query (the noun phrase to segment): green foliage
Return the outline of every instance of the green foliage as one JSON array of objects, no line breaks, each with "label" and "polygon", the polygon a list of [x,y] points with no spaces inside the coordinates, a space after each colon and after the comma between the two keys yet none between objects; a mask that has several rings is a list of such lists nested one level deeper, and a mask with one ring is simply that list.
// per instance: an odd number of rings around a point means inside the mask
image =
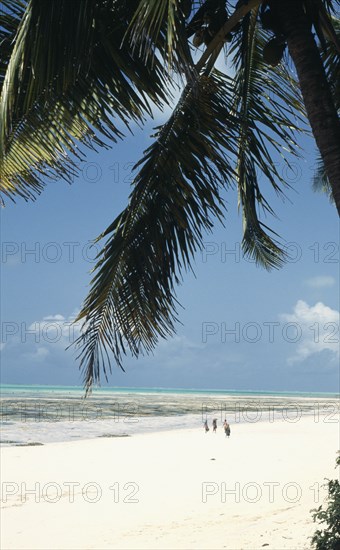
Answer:
[{"label": "green foliage", "polygon": [[[191,267],[194,254],[203,247],[203,234],[211,229],[215,220],[222,221],[225,215],[223,195],[231,186],[237,188],[243,219],[243,253],[267,269],[279,268],[286,258],[279,237],[260,217],[264,215],[276,216],[268,198],[269,193],[283,197],[288,186],[276,162],[277,158],[289,170],[293,158],[299,155],[298,134],[306,131],[304,107],[295,74],[289,62],[269,66],[263,56],[264,45],[272,38],[272,33],[262,26],[259,15],[262,0],[233,1],[211,0],[3,0],[0,18],[0,191],[6,198],[35,199],[49,179],[63,179],[70,183],[85,159],[84,148],[110,147],[136,124],[140,126],[153,117],[154,107],[162,109],[172,103],[174,87],[181,86],[182,94],[168,121],[156,130],[154,141],[137,164],[128,205],[98,239],[107,238],[99,254],[91,289],[78,318],[84,322],[83,331],[77,343],[87,389],[111,368],[110,355],[122,369],[122,357],[128,351],[135,356],[153,350],[159,338],[174,334],[178,306],[175,287]],[[322,55],[328,82],[337,108],[339,95],[339,51],[336,41],[337,22],[331,0],[318,0],[316,4],[331,37]],[[206,36],[208,27],[210,35],[203,52],[194,47],[193,34],[199,32]],[[225,70],[216,70],[215,63],[222,50],[225,55]],[[314,184],[328,185],[321,165]],[[196,63],[192,59],[203,53]]]},{"label": "green foliage", "polygon": [[[338,479],[333,480],[328,480],[328,487],[327,508],[323,508],[323,506],[319,506],[319,508],[312,510],[314,522],[318,522],[327,525],[322,529],[318,529],[312,538],[312,545],[315,550],[340,550],[340,484]],[[336,461],[338,468],[340,465],[340,454]]]},{"label": "green foliage", "polygon": [[334,203],[334,199],[329,181],[327,177],[325,169],[324,164],[321,158],[318,158],[317,163],[316,170],[313,177],[313,189],[314,191],[323,193],[328,195],[330,203]]},{"label": "green foliage", "polygon": [[100,2],[93,0],[29,0],[20,20],[16,0],[7,0],[7,11],[5,21],[15,40],[8,44],[8,57],[6,65],[6,73],[0,83],[0,189],[3,194],[11,198],[17,195],[30,200],[41,192],[48,178],[57,179],[62,178],[69,182],[77,171],[75,160],[80,163],[85,159],[78,142],[93,148],[108,147],[107,141],[115,142],[123,136],[121,126],[129,127],[132,122],[142,123],[147,115],[152,116],[151,102],[160,108],[172,99],[166,87],[168,80],[158,59],[147,62],[134,52],[123,39],[138,2],[134,0],[117,2],[107,0]]},{"label": "green foliage", "polygon": [[237,132],[237,120],[231,113],[230,92],[231,81],[228,77],[217,74],[210,77],[202,76],[194,86],[187,85],[180,101],[169,121],[158,129],[155,142],[148,148],[139,164],[141,168],[133,183],[133,190],[127,207],[100,238],[109,237],[99,257],[96,274],[92,282],[92,287],[78,319],[85,320],[85,330],[76,343],[83,349],[80,355],[87,388],[99,380],[99,367],[101,361],[105,372],[111,368],[110,359],[105,353],[106,344],[111,349],[118,365],[122,366],[121,360],[127,345],[136,357],[143,351],[149,352],[155,345],[159,335],[165,337],[174,332],[177,302],[173,281],[180,282],[184,270],[191,269],[191,259],[196,250],[202,247],[203,231],[212,229],[211,215],[222,221],[224,207],[219,190],[229,185],[234,175],[227,153],[236,153],[231,148]]},{"label": "green foliage", "polygon": [[[304,110],[295,79],[284,67],[278,66],[269,70],[262,56],[267,34],[258,26],[258,8],[251,15],[243,20],[242,31],[234,37],[229,53],[235,72],[234,104],[240,119],[240,131],[238,135],[237,162],[237,173],[239,200],[242,207],[244,232],[242,245],[245,253],[267,268],[280,267],[285,259],[285,255],[271,235],[270,229],[259,221],[257,206],[270,214],[274,213],[261,189],[259,175],[264,176],[277,194],[283,194],[286,184],[273,161],[273,150],[282,155],[283,147],[291,154],[298,154],[296,135],[304,125],[303,114]],[[289,160],[284,156],[284,160],[289,167]]]},{"label": "green foliage", "polygon": [[[326,48],[322,50],[322,56],[327,77],[333,97],[335,106],[340,114],[340,53],[333,42],[328,42]],[[328,195],[330,202],[334,204],[334,199],[330,183],[327,176],[323,161],[319,154],[316,170],[313,179],[313,187],[314,191],[323,193]],[[338,38],[340,44],[340,21],[333,16],[331,20],[334,28],[334,32]]]}]

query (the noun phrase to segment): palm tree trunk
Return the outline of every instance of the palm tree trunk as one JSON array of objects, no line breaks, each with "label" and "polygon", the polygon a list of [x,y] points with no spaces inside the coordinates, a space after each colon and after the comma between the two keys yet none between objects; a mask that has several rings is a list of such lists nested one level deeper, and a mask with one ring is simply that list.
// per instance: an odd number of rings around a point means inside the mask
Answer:
[{"label": "palm tree trunk", "polygon": [[303,9],[302,0],[269,0],[270,7],[282,25],[282,30],[286,37],[290,55],[295,65],[307,114],[315,140],[323,160],[327,176],[331,185],[334,198],[339,215],[340,215],[340,122],[326,77],[324,67],[311,28],[311,24]]}]

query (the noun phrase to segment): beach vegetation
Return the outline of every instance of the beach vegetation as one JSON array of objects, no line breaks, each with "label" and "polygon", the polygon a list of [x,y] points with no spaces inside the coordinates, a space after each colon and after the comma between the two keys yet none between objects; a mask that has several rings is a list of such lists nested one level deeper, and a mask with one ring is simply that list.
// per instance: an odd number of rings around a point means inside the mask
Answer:
[{"label": "beach vegetation", "polygon": [[[340,487],[339,478],[332,480],[328,480],[327,486],[328,492],[327,500],[325,506],[320,505],[317,509],[313,510],[313,521],[324,525],[322,529],[318,529],[312,538],[312,547],[316,550],[340,550]],[[340,467],[340,454],[337,458],[336,463],[337,467]]]}]

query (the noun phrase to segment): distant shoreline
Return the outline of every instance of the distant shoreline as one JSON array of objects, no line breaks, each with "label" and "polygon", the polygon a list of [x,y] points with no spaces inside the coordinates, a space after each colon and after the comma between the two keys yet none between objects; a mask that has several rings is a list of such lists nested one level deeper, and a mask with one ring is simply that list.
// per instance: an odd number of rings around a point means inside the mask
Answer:
[{"label": "distant shoreline", "polygon": [[123,391],[119,389],[96,391],[87,399],[83,399],[83,390],[46,386],[15,386],[1,392],[1,446],[26,445],[90,439],[104,436],[108,434],[113,437],[187,429],[200,429],[206,419],[211,427],[212,419],[216,417],[219,428],[227,417],[229,424],[256,424],[262,422],[276,423],[282,420],[287,423],[296,423],[304,416],[312,416],[315,422],[331,422],[339,412],[338,398],[328,394],[299,395],[244,393],[226,392],[162,391],[158,389],[152,391],[127,389]]},{"label": "distant shoreline", "polygon": [[[153,393],[186,394],[206,394],[246,396],[256,396],[311,397],[322,397],[339,398],[340,392],[318,392],[300,391],[296,390],[292,391],[284,390],[246,390],[224,389],[208,389],[186,388],[141,387],[124,387],[110,386],[108,387],[97,387],[93,388],[93,394],[98,393]],[[79,385],[67,386],[69,385],[43,385],[33,384],[29,385],[21,384],[0,384],[0,393],[12,390],[23,391],[74,391],[84,393],[84,388]]]}]

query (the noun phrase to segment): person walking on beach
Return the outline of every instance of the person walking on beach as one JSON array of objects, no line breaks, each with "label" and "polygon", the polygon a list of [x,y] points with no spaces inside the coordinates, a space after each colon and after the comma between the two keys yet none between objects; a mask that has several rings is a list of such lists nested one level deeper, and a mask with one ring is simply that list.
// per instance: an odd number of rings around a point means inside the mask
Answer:
[{"label": "person walking on beach", "polygon": [[208,424],[207,420],[205,420],[204,425],[205,432],[206,434],[209,430]]},{"label": "person walking on beach", "polygon": [[213,428],[213,432],[216,433],[217,427],[217,419],[216,418],[214,419],[213,420],[212,424]]},{"label": "person walking on beach", "polygon": [[230,437],[231,429],[230,431],[230,426],[227,421],[226,418],[223,424],[224,429],[226,437]]}]

